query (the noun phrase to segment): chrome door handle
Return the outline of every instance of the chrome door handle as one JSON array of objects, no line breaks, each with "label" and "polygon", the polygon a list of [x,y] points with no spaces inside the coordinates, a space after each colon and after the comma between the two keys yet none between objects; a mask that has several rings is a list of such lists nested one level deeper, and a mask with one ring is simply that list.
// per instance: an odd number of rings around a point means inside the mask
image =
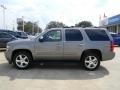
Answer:
[{"label": "chrome door handle", "polygon": [[82,44],[81,42],[80,46],[84,46],[86,44]]}]

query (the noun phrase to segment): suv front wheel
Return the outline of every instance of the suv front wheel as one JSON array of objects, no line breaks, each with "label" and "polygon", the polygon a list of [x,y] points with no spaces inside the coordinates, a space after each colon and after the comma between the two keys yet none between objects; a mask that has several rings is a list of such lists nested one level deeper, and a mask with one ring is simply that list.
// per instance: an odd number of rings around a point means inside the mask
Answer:
[{"label": "suv front wheel", "polygon": [[85,53],[82,59],[82,65],[85,69],[93,71],[91,70],[93,70],[97,69],[100,65],[100,58],[97,54],[87,53],[86,55]]},{"label": "suv front wheel", "polygon": [[28,68],[31,64],[32,59],[31,55],[27,52],[26,52],[22,51],[24,52],[19,52],[14,55],[13,59],[13,63],[16,68],[20,69],[24,69]]}]

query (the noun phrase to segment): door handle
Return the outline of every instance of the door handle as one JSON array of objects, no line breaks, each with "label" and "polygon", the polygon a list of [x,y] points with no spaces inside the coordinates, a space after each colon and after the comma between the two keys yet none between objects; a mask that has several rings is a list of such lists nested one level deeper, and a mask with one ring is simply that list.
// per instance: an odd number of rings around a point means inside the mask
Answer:
[{"label": "door handle", "polygon": [[82,43],[78,45],[83,46],[86,45]]}]

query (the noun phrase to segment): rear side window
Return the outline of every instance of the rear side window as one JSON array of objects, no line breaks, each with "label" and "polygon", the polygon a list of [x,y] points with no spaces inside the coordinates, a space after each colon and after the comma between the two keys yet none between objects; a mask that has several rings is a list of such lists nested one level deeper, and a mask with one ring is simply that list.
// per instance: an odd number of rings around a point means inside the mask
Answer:
[{"label": "rear side window", "polygon": [[109,41],[110,40],[107,34],[104,30],[100,30],[96,29],[97,30],[85,30],[85,31],[87,34],[90,40],[95,41]]},{"label": "rear side window", "polygon": [[72,29],[68,29],[64,31],[66,32],[65,33],[66,41],[79,41],[83,40],[82,34],[81,34],[80,30],[74,30],[76,29],[70,30]]}]

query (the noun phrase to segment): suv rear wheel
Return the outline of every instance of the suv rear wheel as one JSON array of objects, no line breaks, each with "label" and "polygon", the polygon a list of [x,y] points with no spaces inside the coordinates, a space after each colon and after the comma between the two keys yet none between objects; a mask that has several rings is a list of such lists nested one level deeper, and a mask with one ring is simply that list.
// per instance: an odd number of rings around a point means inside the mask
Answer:
[{"label": "suv rear wheel", "polygon": [[27,52],[19,52],[15,54],[13,58],[13,63],[16,68],[20,69],[24,69],[28,68],[31,64],[32,59],[31,55]]},{"label": "suv rear wheel", "polygon": [[87,53],[86,55],[85,53],[82,59],[82,65],[85,69],[93,71],[91,70],[93,70],[97,69],[100,65],[100,58],[97,54]]}]

